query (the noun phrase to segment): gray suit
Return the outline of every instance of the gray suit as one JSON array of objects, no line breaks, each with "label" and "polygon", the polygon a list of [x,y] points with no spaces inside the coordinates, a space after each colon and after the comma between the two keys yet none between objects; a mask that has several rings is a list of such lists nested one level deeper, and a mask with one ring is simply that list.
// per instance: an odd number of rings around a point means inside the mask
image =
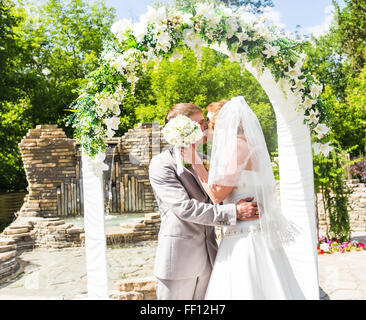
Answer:
[{"label": "gray suit", "polygon": [[[177,164],[172,147],[155,156],[151,161],[149,169],[150,182],[154,192],[161,216],[161,223],[156,254],[154,273],[158,280],[157,287],[158,299],[203,299],[211,271],[217,252],[217,246],[214,226],[236,225],[236,209],[235,204],[213,205],[208,196],[203,189],[196,174],[192,168],[185,168],[183,173],[179,177],[176,173]],[[188,285],[190,279],[193,284],[191,289],[182,289],[180,283]],[[200,278],[205,280],[200,283]],[[194,290],[190,293],[186,290]],[[201,287],[197,287],[199,282]]]}]

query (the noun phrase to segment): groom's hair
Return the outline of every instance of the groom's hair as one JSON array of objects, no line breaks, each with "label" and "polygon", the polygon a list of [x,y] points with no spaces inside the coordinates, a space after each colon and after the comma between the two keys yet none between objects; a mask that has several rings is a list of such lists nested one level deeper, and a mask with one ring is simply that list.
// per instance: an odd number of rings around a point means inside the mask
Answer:
[{"label": "groom's hair", "polygon": [[169,111],[167,113],[165,119],[165,124],[167,123],[173,118],[179,115],[184,115],[188,117],[199,112],[202,112],[202,109],[198,106],[193,104],[187,103],[180,103],[171,107]]}]

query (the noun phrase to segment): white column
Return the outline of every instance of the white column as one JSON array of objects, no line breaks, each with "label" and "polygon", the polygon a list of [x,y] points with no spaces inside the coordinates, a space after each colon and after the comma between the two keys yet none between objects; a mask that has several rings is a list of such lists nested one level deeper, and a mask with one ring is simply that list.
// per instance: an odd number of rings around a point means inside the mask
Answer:
[{"label": "white column", "polygon": [[303,116],[295,111],[295,98],[293,94],[288,94],[285,96],[279,84],[275,82],[273,77],[269,70],[265,70],[264,74],[258,74],[253,66],[249,66],[247,70],[254,75],[268,95],[276,114],[277,124],[279,157],[280,177],[281,206],[283,214],[301,228],[300,233],[295,242],[286,248],[288,256],[296,278],[304,294],[307,299],[319,299],[318,266],[316,228],[316,217],[313,175],[312,149],[309,128],[303,122]]},{"label": "white column", "polygon": [[[104,207],[103,184],[103,173],[102,168],[103,164],[98,166],[97,160],[91,161],[83,152],[82,159],[83,189],[84,195],[84,219],[85,239],[87,278],[88,299],[108,299],[108,284],[107,269],[106,246],[106,238],[104,220]],[[95,158],[103,162],[104,156]]]}]

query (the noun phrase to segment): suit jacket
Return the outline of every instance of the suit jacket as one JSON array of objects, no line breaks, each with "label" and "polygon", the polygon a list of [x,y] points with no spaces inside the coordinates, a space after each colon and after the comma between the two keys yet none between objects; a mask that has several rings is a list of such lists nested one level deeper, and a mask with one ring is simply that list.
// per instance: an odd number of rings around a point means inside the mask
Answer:
[{"label": "suit jacket", "polygon": [[236,209],[235,204],[218,205],[211,202],[192,168],[184,168],[184,172],[180,176],[176,175],[177,164],[172,147],[153,157],[149,167],[149,176],[161,217],[161,224],[158,239],[158,244],[156,253],[154,274],[157,278],[174,280],[191,278],[200,275],[208,258],[213,266],[217,251],[217,244],[214,226],[236,225]]}]

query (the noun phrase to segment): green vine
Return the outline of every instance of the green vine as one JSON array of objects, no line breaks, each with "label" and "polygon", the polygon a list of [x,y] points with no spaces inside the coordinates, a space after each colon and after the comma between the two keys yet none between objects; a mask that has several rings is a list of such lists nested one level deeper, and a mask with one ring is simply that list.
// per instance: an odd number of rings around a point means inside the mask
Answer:
[{"label": "green vine", "polygon": [[[316,194],[322,194],[322,204],[325,210],[326,230],[326,234],[327,238],[336,238],[340,241],[346,241],[350,239],[350,234],[349,211],[351,209],[349,201],[349,196],[351,193],[351,189],[347,186],[346,181],[345,168],[354,162],[347,160],[346,153],[350,152],[354,147],[348,150],[344,151],[337,147],[331,151],[328,158],[321,154],[314,157],[314,182]],[[319,200],[317,196],[317,203]]]}]

